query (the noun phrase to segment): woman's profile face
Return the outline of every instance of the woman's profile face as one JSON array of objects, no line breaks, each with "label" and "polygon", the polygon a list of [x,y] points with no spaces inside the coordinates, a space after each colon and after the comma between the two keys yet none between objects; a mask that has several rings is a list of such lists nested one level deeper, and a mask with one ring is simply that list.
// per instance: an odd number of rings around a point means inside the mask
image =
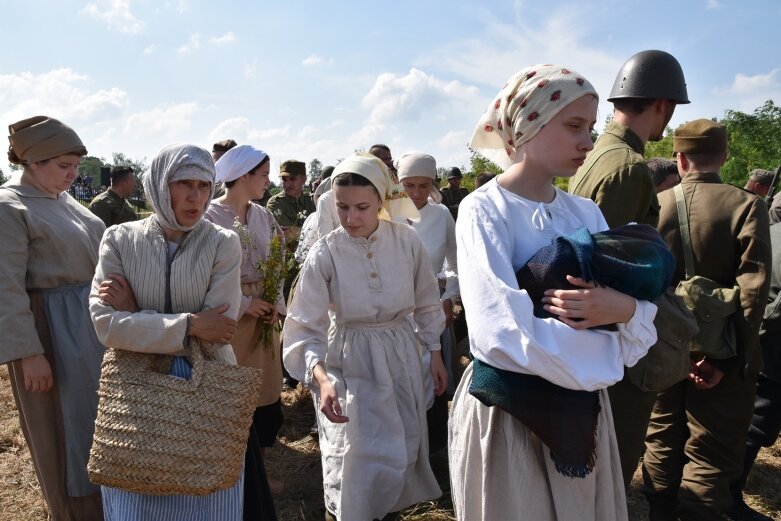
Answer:
[{"label": "woman's profile face", "polygon": [[44,192],[52,195],[56,195],[69,189],[71,185],[78,175],[78,166],[81,161],[81,156],[74,154],[66,154],[44,161],[31,163],[29,166],[29,171],[37,188]]},{"label": "woman's profile face", "polygon": [[569,177],[575,174],[578,168],[584,164],[587,154],[593,147],[590,134],[596,121],[598,101],[593,95],[587,94],[573,101],[552,118],[534,137],[522,145],[525,161],[529,162],[537,170],[551,176]]},{"label": "woman's profile face", "polygon": [[351,237],[368,237],[378,228],[378,213],[382,206],[378,193],[373,186],[342,186],[334,185],[333,190],[339,219],[341,225]]},{"label": "woman's profile face", "polygon": [[261,199],[270,183],[269,175],[270,171],[270,162],[267,162],[259,168],[252,174],[247,174],[246,179],[250,194],[250,199]]},{"label": "woman's profile face", "polygon": [[181,179],[168,184],[171,198],[171,207],[179,225],[187,227],[194,226],[199,220],[203,214],[211,194],[211,183],[206,181],[189,179]]}]

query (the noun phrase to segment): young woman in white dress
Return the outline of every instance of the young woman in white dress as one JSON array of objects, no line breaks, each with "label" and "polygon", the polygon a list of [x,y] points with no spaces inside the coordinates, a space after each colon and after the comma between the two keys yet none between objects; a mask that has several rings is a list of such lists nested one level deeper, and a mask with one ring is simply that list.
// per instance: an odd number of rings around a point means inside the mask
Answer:
[{"label": "young woman in white dress", "polygon": [[[528,519],[625,520],[627,513],[618,452],[606,388],[623,377],[624,367],[633,365],[657,339],[653,323],[656,307],[607,287],[595,287],[578,278],[569,278],[575,289],[549,289],[543,301],[546,309],[557,318],[535,318],[529,294],[518,286],[515,273],[541,248],[557,237],[585,227],[593,233],[608,228],[600,210],[592,201],[567,194],[553,185],[554,177],[572,177],[593,147],[590,134],[597,117],[598,96],[592,85],[576,72],[554,65],[527,67],[513,76],[495,98],[479,122],[470,145],[504,168],[504,172],[462,201],[456,226],[460,288],[469,330],[470,349],[476,361],[466,371],[454,397],[449,425],[449,454],[453,503],[458,520]],[[542,440],[524,423],[497,406],[486,406],[469,392],[477,361],[500,370],[534,376],[568,390],[598,392],[599,404],[589,439],[573,439],[572,432],[555,432],[567,443],[593,443],[594,462],[579,478],[565,475]],[[618,324],[614,330],[590,329],[605,324]]]},{"label": "young woman in white dress", "polygon": [[[312,388],[317,403],[327,516],[344,521],[395,519],[397,512],[418,502],[437,498],[441,492],[429,464],[424,379],[433,378],[437,395],[445,391],[447,377],[441,357],[439,338],[445,323],[438,285],[425,250],[416,232],[408,225],[390,220],[416,219],[418,212],[378,158],[359,152],[340,163],[333,173],[333,188],[341,226],[316,242],[305,259],[283,329],[284,363],[290,374]],[[430,373],[422,363],[424,349],[431,353]]]}]

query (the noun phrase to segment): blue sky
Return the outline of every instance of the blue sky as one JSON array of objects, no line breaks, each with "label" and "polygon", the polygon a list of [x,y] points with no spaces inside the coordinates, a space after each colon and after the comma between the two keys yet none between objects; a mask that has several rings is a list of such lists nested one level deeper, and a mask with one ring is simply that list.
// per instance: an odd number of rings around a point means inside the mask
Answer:
[{"label": "blue sky", "polygon": [[466,145],[479,116],[509,75],[532,63],[557,63],[575,70],[593,82],[601,96],[598,131],[612,108],[605,101],[621,63],[637,51],[656,48],[671,52],[682,63],[692,104],[678,107],[671,125],[700,117],[722,117],[726,108],[750,112],[769,98],[781,104],[781,3],[777,0],[716,0],[490,1],[428,0],[384,2],[256,2],[189,0],[30,0],[1,2],[0,22],[5,48],[0,59],[0,125],[40,113],[59,118],[77,130],[92,155],[110,158],[113,151],[148,160],[166,143],[191,142],[210,148],[212,142],[229,137],[265,150],[272,156],[274,170],[283,159],[320,160],[326,165],[379,141],[388,144],[396,157],[411,149],[431,153],[443,167],[469,163]]}]

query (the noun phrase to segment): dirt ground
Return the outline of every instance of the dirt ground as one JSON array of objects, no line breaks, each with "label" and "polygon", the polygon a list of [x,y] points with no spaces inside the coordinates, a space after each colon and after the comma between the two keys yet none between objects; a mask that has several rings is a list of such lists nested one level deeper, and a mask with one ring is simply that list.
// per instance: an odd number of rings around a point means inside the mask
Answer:
[{"label": "dirt ground", "polygon": [[[320,457],[316,438],[309,436],[309,430],[314,422],[314,409],[308,392],[300,389],[283,393],[286,418],[277,445],[266,453],[269,477],[284,482],[285,487],[275,500],[279,521],[321,521],[323,517]],[[5,366],[0,368],[0,521],[43,521],[47,520],[46,509],[20,428]],[[752,506],[775,519],[781,520],[781,441],[773,447],[761,452],[747,486],[747,499]],[[432,457],[432,464],[444,493],[438,501],[420,504],[403,512],[402,518],[406,521],[441,521],[454,519],[450,498],[446,456],[444,451]],[[629,519],[639,521],[647,521],[647,508],[639,489],[639,471],[629,495]]]}]

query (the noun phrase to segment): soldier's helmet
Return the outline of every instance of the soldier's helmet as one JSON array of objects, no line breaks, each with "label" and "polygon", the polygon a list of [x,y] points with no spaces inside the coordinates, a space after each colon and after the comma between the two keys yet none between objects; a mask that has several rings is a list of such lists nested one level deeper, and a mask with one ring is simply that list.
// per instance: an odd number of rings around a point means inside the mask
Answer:
[{"label": "soldier's helmet", "polygon": [[635,54],[626,61],[618,73],[609,97],[608,102],[623,99],[661,99],[672,100],[679,104],[690,104],[687,93],[686,85],[682,69],[678,61],[669,53],[658,50],[647,50]]}]

